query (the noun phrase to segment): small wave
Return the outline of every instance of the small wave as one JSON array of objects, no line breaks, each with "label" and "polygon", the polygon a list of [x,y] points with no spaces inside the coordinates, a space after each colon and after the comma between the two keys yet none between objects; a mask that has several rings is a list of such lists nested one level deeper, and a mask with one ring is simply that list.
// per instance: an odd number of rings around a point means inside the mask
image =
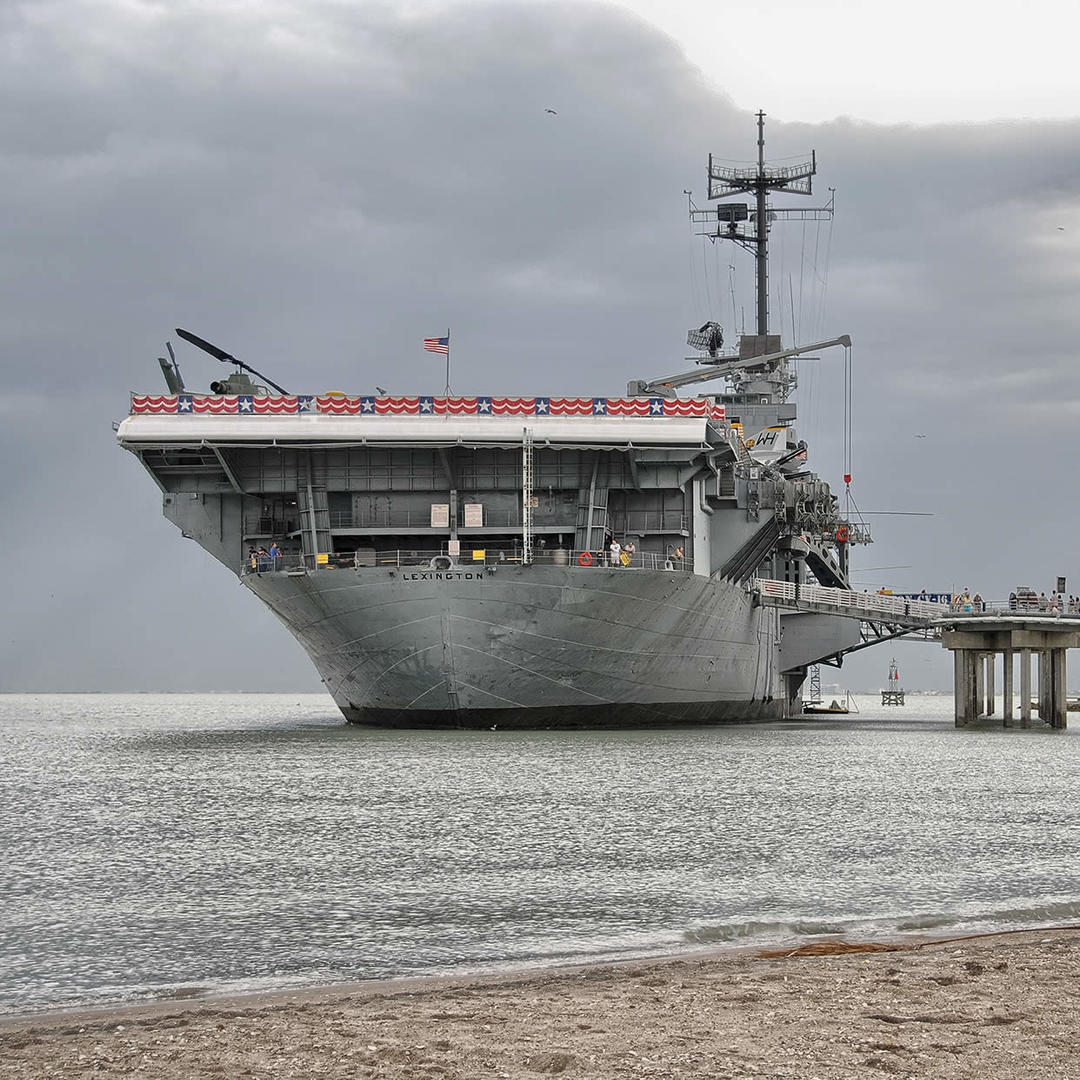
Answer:
[{"label": "small wave", "polygon": [[946,937],[945,931],[955,934],[978,933],[1031,929],[1080,922],[1080,900],[1062,899],[1015,906],[989,907],[976,910],[919,913],[891,918],[874,917],[837,920],[797,919],[769,921],[759,920],[743,920],[700,926],[684,932],[683,939],[689,944],[757,944],[768,945],[806,938],[842,937],[851,942],[894,940],[910,935],[936,937]]},{"label": "small wave", "polygon": [[938,929],[955,925],[957,920],[955,915],[937,914],[927,914],[925,915],[916,915],[900,921],[896,924],[896,930],[903,932],[908,932],[924,930]]},{"label": "small wave", "polygon": [[698,943],[733,942],[749,939],[780,940],[795,937],[814,937],[844,934],[847,928],[836,923],[816,920],[799,920],[770,922],[749,920],[739,922],[700,927],[687,931],[684,935],[685,940]]},{"label": "small wave", "polygon": [[1066,921],[1080,918],[1080,901],[1058,901],[1038,904],[1028,907],[1020,907],[995,911],[991,914],[994,920],[1023,924],[1046,924],[1053,921]]},{"label": "small wave", "polygon": [[936,930],[948,927],[961,931],[982,931],[1032,929],[1080,920],[1080,901],[1071,899],[1034,902],[1027,906],[1021,905],[983,908],[950,913],[931,913],[911,916],[896,922],[895,929],[900,932]]}]

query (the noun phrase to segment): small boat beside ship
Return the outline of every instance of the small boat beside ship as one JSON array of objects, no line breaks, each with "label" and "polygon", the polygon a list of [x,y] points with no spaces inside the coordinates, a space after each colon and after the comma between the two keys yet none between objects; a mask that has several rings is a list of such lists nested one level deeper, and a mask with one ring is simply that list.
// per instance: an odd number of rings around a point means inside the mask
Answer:
[{"label": "small boat beside ship", "polygon": [[814,665],[809,669],[806,687],[807,691],[803,701],[803,715],[839,715],[858,714],[859,710],[851,690],[844,690],[842,697],[830,699],[827,705],[823,699],[819,665]]},{"label": "small boat beside ship", "polygon": [[803,711],[804,715],[841,715],[858,714],[859,710],[855,699],[850,690],[846,690],[841,699],[833,698],[827,706],[823,701],[804,701]]}]

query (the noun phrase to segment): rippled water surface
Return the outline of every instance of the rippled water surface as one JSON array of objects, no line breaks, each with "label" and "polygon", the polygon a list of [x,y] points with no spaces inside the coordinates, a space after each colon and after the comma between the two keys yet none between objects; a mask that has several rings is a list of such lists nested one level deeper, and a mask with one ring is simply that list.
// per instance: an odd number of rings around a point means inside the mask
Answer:
[{"label": "rippled water surface", "polygon": [[1080,740],[1074,731],[954,731],[950,698],[910,696],[904,709],[883,709],[866,696],[860,716],[834,722],[643,732],[379,732],[346,727],[327,697],[291,695],[0,695],[5,754],[0,762],[0,1010],[17,1011],[77,1003],[324,983],[370,977],[494,968],[675,951],[719,942],[772,941],[825,932],[865,938],[923,929],[943,932],[1080,922]]}]

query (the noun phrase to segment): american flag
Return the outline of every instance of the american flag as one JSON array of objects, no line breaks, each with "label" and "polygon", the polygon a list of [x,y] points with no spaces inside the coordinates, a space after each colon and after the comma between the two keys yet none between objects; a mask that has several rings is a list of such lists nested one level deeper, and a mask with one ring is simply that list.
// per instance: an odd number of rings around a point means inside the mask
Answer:
[{"label": "american flag", "polygon": [[447,355],[449,351],[449,336],[438,337],[425,338],[423,344],[424,350],[429,352]]}]

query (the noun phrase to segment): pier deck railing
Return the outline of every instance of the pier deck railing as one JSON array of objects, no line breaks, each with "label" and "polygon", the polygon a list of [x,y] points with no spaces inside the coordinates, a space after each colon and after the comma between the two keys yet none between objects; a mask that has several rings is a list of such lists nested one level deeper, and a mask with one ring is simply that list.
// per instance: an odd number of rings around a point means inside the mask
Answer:
[{"label": "pier deck railing", "polygon": [[767,579],[752,579],[750,589],[762,605],[846,616],[863,620],[878,620],[895,624],[915,627],[927,626],[952,612],[949,604],[871,593]]}]

